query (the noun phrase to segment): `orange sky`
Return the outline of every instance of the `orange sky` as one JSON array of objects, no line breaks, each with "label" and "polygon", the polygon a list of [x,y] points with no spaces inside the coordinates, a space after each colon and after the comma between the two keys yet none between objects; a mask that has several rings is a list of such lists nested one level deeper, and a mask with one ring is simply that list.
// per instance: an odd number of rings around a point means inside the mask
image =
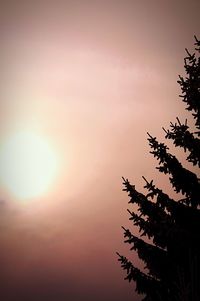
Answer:
[{"label": "orange sky", "polygon": [[148,153],[147,131],[160,138],[164,136],[161,127],[166,126],[178,116],[184,120],[186,115],[183,105],[178,97],[180,90],[177,82],[178,74],[183,74],[184,47],[193,48],[193,35],[200,37],[199,1],[91,1],[81,1],[30,1],[2,2],[0,11],[1,23],[1,77],[0,144],[8,134],[23,128],[36,130],[49,140],[56,150],[62,163],[58,176],[46,194],[26,203],[20,203],[1,185],[0,190],[1,197],[0,210],[1,219],[0,243],[1,283],[0,296],[3,301],[25,300],[32,301],[102,301],[140,300],[134,293],[133,287],[123,281],[123,275],[115,255],[116,250],[134,257],[122,243],[123,238],[120,226],[128,224],[128,216],[126,212],[128,198],[122,191],[121,176],[128,177],[141,190],[143,186],[142,175],[157,182],[168,191],[169,184],[155,172],[156,163]]}]

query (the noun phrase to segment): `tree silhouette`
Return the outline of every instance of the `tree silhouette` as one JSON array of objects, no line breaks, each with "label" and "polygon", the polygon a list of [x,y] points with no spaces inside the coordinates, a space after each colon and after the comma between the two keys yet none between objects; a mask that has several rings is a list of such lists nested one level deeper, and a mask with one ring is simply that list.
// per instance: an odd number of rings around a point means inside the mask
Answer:
[{"label": "tree silhouette", "polygon": [[[138,256],[145,264],[146,273],[135,267],[132,262],[125,257],[117,253],[122,267],[128,273],[125,279],[136,282],[136,292],[144,295],[143,301],[200,301],[200,208],[200,180],[197,175],[183,166],[176,157],[169,152],[169,148],[163,143],[159,143],[156,138],[152,136],[148,133],[148,139],[151,150],[150,153],[158,160],[159,164],[157,168],[161,173],[168,174],[170,182],[174,191],[183,195],[182,199],[176,201],[171,198],[163,191],[154,185],[153,181],[148,181],[143,177],[145,184],[146,194],[141,193],[136,190],[135,186],[130,184],[129,180],[123,178],[124,189],[130,198],[129,203],[138,205],[138,212],[132,212],[128,210],[132,223],[140,228],[140,238],[132,234],[129,230],[123,227],[125,242],[131,245],[131,250],[135,250],[138,254]],[[182,147],[187,154],[187,161],[198,168],[200,167],[200,55],[200,42],[195,36],[195,50],[192,55],[186,48],[187,55],[184,61],[184,66],[186,73],[186,77],[179,76],[178,82],[182,91],[181,97],[183,101],[187,105],[186,110],[191,111],[195,124],[195,130],[191,131],[186,120],[183,125],[178,118],[176,122],[170,124],[170,129],[164,129],[166,139],[171,139],[176,147]],[[145,241],[141,237],[146,237]]]}]

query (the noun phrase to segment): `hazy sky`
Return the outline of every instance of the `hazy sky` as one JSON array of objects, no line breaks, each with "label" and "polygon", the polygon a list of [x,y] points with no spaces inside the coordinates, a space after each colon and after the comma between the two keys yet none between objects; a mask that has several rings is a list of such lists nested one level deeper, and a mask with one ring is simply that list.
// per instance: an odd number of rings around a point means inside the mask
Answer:
[{"label": "hazy sky", "polygon": [[127,255],[138,265],[138,260],[134,254],[128,252],[128,247],[124,246],[121,225],[129,225],[126,211],[128,199],[122,188],[121,176],[129,178],[141,190],[143,186],[142,175],[157,182],[168,191],[169,184],[155,172],[156,161],[150,156],[146,134],[147,130],[163,140],[164,135],[161,128],[166,126],[178,116],[184,120],[186,113],[179,97],[178,74],[183,74],[184,47],[193,50],[194,34],[200,37],[199,1],[168,0],[118,1],[13,1],[0,2],[1,61],[0,146],[7,136],[22,129],[37,131],[53,146],[59,158],[60,168],[56,178],[45,194],[25,202],[18,200],[1,184],[0,189],[0,262],[1,266],[0,279],[0,300],[6,301],[103,301],[140,300],[134,292],[134,285],[130,285],[123,280],[124,274],[121,270],[115,254],[116,250]]}]

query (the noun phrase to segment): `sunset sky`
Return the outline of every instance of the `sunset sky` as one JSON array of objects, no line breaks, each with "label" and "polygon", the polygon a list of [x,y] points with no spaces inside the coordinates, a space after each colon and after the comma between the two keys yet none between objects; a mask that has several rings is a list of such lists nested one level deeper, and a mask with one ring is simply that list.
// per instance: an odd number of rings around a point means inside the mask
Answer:
[{"label": "sunset sky", "polygon": [[[129,252],[128,246],[124,246],[121,225],[132,227],[128,220],[128,197],[122,190],[122,176],[128,178],[140,190],[144,189],[142,176],[152,179],[169,193],[169,185],[166,178],[159,175],[155,170],[156,162],[150,155],[147,140],[147,131],[163,140],[164,136],[162,126],[167,127],[178,115],[182,121],[188,116],[179,97],[180,89],[177,83],[178,74],[184,74],[183,61],[186,47],[193,51],[194,34],[200,38],[200,1],[196,0],[146,0],[140,1],[132,0],[22,1],[12,1],[0,2],[0,47],[1,51],[0,64],[1,68],[0,113],[0,279],[0,301],[136,301],[141,300],[134,291],[134,286],[123,280],[125,275],[117,261],[116,251],[126,255],[137,265],[142,268],[135,254]],[[23,193],[13,181],[20,180],[18,169],[28,164],[23,154],[19,161],[15,150],[25,148],[27,143],[31,144],[30,167],[20,184],[31,182],[31,187],[26,188],[30,194]],[[17,175],[11,182],[9,172]],[[181,152],[177,155],[184,160],[184,156]],[[38,160],[32,160],[36,153]],[[28,173],[34,167],[33,173]]]}]

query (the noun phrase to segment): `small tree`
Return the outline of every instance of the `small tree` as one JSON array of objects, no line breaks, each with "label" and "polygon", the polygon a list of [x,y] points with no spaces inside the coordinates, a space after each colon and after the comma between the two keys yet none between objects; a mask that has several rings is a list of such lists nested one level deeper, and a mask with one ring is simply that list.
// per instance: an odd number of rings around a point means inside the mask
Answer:
[{"label": "small tree", "polygon": [[[139,258],[145,263],[148,272],[144,273],[133,265],[127,258],[117,253],[122,267],[127,273],[126,279],[136,282],[136,293],[145,295],[143,301],[200,301],[200,211],[199,207],[200,203],[200,180],[196,174],[183,167],[177,158],[169,152],[169,148],[163,143],[159,143],[156,138],[148,134],[148,139],[151,149],[150,153],[160,162],[157,168],[160,172],[169,175],[170,182],[175,192],[183,195],[182,199],[178,201],[173,200],[163,191],[154,185],[153,181],[148,181],[143,177],[145,184],[146,194],[141,193],[136,190],[135,186],[130,184],[128,180],[123,178],[125,188],[123,190],[127,192],[130,199],[129,203],[138,205],[138,212],[131,212],[129,209],[130,219],[134,225],[138,226],[141,234],[139,238],[123,227],[124,232],[125,242],[131,245],[131,250],[135,250],[138,254]],[[179,76],[178,82],[181,87],[182,93],[181,98],[187,105],[186,110],[191,111],[195,122],[195,131],[191,131],[186,121],[183,125],[177,117],[176,123],[170,125],[170,129],[164,130],[166,139],[172,139],[175,147],[180,147],[187,151],[187,161],[200,168],[200,55],[200,41],[195,37],[195,51],[192,55],[186,48],[187,56],[184,60],[184,66],[186,73],[186,77]],[[146,242],[141,238],[142,236],[147,237]]]}]

